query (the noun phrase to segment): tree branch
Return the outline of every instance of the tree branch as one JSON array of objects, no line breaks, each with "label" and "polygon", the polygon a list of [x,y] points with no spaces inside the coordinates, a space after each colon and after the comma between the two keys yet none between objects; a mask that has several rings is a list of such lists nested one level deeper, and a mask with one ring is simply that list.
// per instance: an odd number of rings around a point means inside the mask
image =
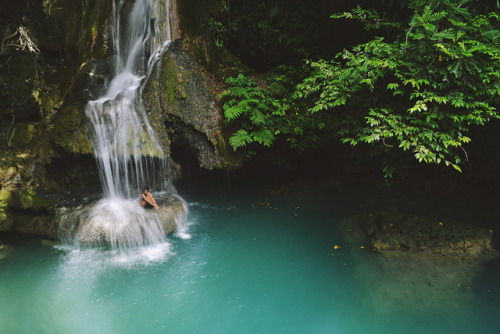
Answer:
[{"label": "tree branch", "polygon": [[18,34],[18,30],[15,31],[15,32],[10,35],[7,36],[2,39],[1,44],[0,51],[0,55],[4,55],[5,53],[6,47],[15,45],[13,44],[6,44],[8,40],[12,39],[13,38]]},{"label": "tree branch", "polygon": [[468,161],[468,155],[465,149],[460,145],[459,147],[462,149],[465,155],[465,160]]}]

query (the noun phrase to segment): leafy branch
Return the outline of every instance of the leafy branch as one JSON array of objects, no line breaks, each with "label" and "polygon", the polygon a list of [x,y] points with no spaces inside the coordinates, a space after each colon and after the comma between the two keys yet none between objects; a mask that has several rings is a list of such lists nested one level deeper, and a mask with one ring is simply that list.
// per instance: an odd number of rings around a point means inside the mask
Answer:
[{"label": "leafy branch", "polygon": [[240,129],[233,133],[229,140],[230,144],[234,150],[255,142],[267,147],[271,146],[275,138],[275,132],[272,128],[270,121],[274,104],[268,93],[258,88],[254,80],[246,77],[241,73],[237,78],[228,78],[226,82],[230,87],[218,97],[224,102],[223,106],[225,119],[228,125],[239,121]]},{"label": "leafy branch", "polygon": [[[381,36],[344,51],[331,61],[321,60],[308,62],[313,72],[298,87],[297,96],[312,99],[313,105],[308,109],[311,116],[317,113],[336,111],[340,125],[338,131],[342,142],[355,145],[359,143],[380,144],[387,148],[393,147],[413,152],[416,161],[436,164],[443,163],[460,171],[460,163],[469,156],[463,147],[472,140],[466,134],[470,128],[500,117],[496,107],[500,101],[500,36],[498,13],[474,16],[463,5],[463,1],[445,0],[429,4],[419,0],[412,0],[411,5],[415,14],[399,30],[395,39],[387,41]],[[363,21],[367,29],[382,25],[373,11],[364,11],[357,7],[351,14],[337,14],[334,18],[353,18]]]}]

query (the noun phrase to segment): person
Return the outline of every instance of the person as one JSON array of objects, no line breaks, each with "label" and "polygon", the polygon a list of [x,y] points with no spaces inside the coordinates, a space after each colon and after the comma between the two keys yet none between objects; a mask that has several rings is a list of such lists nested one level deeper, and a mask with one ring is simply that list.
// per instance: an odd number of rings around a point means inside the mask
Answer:
[{"label": "person", "polygon": [[154,208],[155,210],[159,209],[159,207],[156,202],[152,194],[150,193],[148,188],[146,187],[145,187],[141,196],[140,202],[140,206],[146,208]]}]

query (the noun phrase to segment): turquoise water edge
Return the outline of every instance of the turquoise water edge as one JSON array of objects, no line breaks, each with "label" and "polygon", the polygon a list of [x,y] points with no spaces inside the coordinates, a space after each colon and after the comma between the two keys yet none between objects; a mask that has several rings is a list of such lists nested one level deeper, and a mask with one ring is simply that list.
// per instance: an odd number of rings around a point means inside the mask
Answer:
[{"label": "turquoise water edge", "polygon": [[366,192],[340,188],[330,193],[307,190],[286,192],[270,195],[264,191],[234,190],[229,200],[202,192],[192,192],[184,197],[190,205],[188,230],[168,237],[163,244],[127,252],[102,249],[80,249],[25,237],[13,237],[11,250],[0,262],[0,333],[479,333],[500,333],[500,263],[497,259],[480,266],[452,265],[430,265],[423,260],[404,258],[388,258],[372,251],[364,239],[355,234],[349,217],[367,211],[364,207]]}]

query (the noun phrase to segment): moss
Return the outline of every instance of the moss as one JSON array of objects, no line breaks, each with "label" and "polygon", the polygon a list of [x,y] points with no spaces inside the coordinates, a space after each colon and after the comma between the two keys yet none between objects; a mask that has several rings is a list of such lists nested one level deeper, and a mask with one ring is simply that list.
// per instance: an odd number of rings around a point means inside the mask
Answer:
[{"label": "moss", "polygon": [[36,82],[38,87],[33,89],[32,94],[33,97],[38,104],[44,115],[48,113],[59,103],[61,99],[61,95],[57,89],[51,89],[46,86],[44,82]]},{"label": "moss", "polygon": [[30,123],[23,123],[19,124],[16,124],[10,144],[15,147],[21,149],[27,148],[37,134],[37,129],[35,125]]},{"label": "moss", "polygon": [[175,91],[177,82],[177,77],[176,64],[175,60],[169,57],[169,58],[164,60],[162,68],[161,79],[162,77],[161,88],[162,93],[166,98],[167,102],[170,104],[175,104]]},{"label": "moss", "polygon": [[97,34],[98,30],[99,27],[98,22],[94,22],[94,24],[91,29],[91,35],[94,36]]},{"label": "moss", "polygon": [[[5,225],[8,220],[7,211],[8,207],[11,205],[12,201],[12,195],[10,190],[6,187],[5,187],[0,190],[0,226],[4,227],[5,228],[6,227],[1,225]],[[1,227],[0,230],[2,229]]]},{"label": "moss", "polygon": [[37,156],[42,160],[40,161],[48,162],[54,155],[54,148],[50,140],[50,136],[48,135],[44,135],[40,137],[40,138],[36,143],[35,147],[33,150]]},{"label": "moss", "polygon": [[183,41],[183,46],[192,57],[209,72],[215,76],[220,82],[225,82],[227,78],[238,75],[240,73],[253,73],[256,71],[242,63],[241,59],[224,48],[217,48],[210,44],[201,36],[187,37]]},{"label": "moss", "polygon": [[50,130],[50,136],[51,142],[61,147],[68,152],[81,153],[92,153],[91,144],[85,129],[81,128],[81,113],[79,107],[75,105],[64,108],[58,113]]},{"label": "moss", "polygon": [[35,190],[28,188],[18,191],[19,201],[22,209],[27,209],[36,211],[43,210],[48,210],[55,204],[54,201],[49,200],[42,198]]},{"label": "moss", "polygon": [[92,147],[92,143],[89,138],[87,134],[87,130],[83,128],[81,128],[78,132],[75,147],[75,151],[76,153],[87,154],[91,154],[93,151]]},{"label": "moss", "polygon": [[185,100],[189,98],[188,91],[188,87],[185,73],[184,73],[187,69],[183,68],[175,59],[170,56],[165,58],[164,59],[161,67],[161,71],[160,78],[161,76],[160,91],[163,98],[167,101],[169,106],[172,106],[178,104],[180,100]]},{"label": "moss", "polygon": [[188,38],[183,40],[183,45],[188,52],[196,60],[206,69],[208,69],[210,60],[208,59],[206,49],[207,47],[205,41],[199,36]]},{"label": "moss", "polygon": [[5,205],[7,205],[11,203],[11,200],[12,198],[10,190],[7,188],[2,188],[0,191],[0,203],[2,203]]},{"label": "moss", "polygon": [[21,164],[22,165],[26,159],[27,157],[25,154],[21,153],[17,154],[12,150],[5,149],[1,149],[0,152],[0,168],[2,169],[0,173],[2,178],[5,178],[5,174],[6,170],[12,167],[17,166]]},{"label": "moss", "polygon": [[[163,157],[163,153],[160,147],[157,146],[153,144],[153,141],[147,132],[143,132],[140,139],[141,145],[141,150],[140,154],[145,156],[162,158]],[[132,140],[130,143],[131,143],[132,146]]]}]

